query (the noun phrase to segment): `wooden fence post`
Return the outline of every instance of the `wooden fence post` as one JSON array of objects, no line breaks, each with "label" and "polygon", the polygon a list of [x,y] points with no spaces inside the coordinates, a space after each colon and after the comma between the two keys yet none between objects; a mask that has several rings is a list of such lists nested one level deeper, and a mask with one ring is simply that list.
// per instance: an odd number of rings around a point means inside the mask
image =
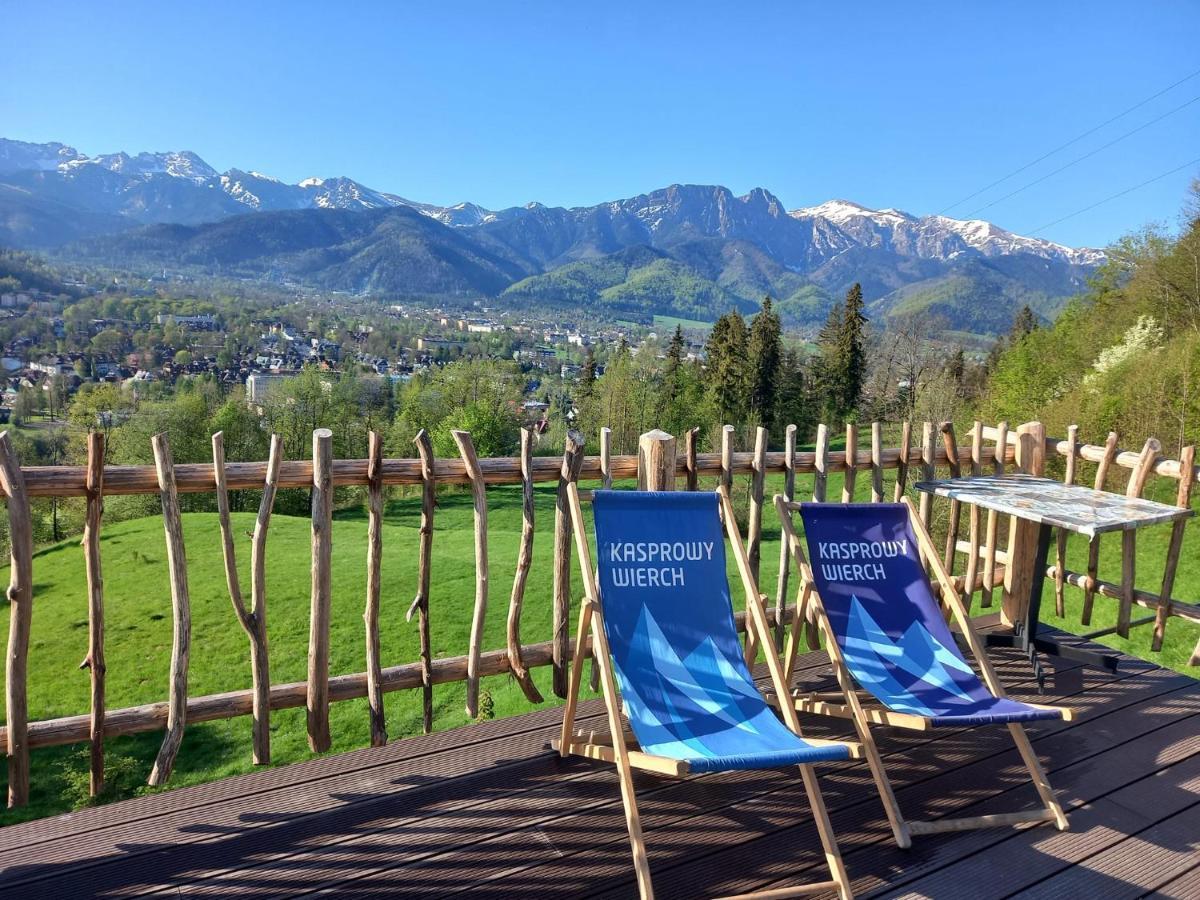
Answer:
[{"label": "wooden fence post", "polygon": [[[921,462],[922,480],[932,480],[935,476],[935,448],[934,427],[932,422],[927,421],[923,423],[921,453]],[[919,516],[926,529],[930,529],[933,495],[927,492],[922,492],[919,499]]]},{"label": "wooden fence post", "polygon": [[312,752],[325,752],[332,746],[329,725],[329,670],[331,603],[332,525],[333,489],[332,478],[332,431],[321,428],[313,432],[313,485],[311,511],[311,571],[310,626],[306,702],[308,742]]},{"label": "wooden fence post", "polygon": [[410,622],[414,609],[418,614],[422,687],[423,730],[426,735],[431,732],[433,715],[432,694],[432,655],[429,616],[432,547],[436,498],[436,486],[432,443],[429,435],[425,429],[421,429],[414,439],[421,462],[422,506],[419,534],[418,585],[417,594],[407,613],[406,620]]},{"label": "wooden fence post", "polygon": [[476,451],[470,433],[462,430],[453,430],[452,435],[457,445],[471,483],[473,500],[474,537],[476,576],[476,589],[471,629],[467,668],[466,699],[466,713],[472,718],[478,717],[479,677],[479,661],[482,650],[482,640],[488,602],[489,575],[486,490]]},{"label": "wooden fence post", "polygon": [[813,502],[825,502],[827,495],[828,469],[828,447],[829,439],[827,426],[823,423],[818,425],[815,447],[814,466]]},{"label": "wooden fence post", "polygon": [[871,443],[872,491],[871,503],[879,503],[883,501],[884,480],[882,460],[882,424],[875,420],[871,425]]},{"label": "wooden fence post", "polygon": [[600,428],[600,464],[602,489],[612,489],[611,460],[611,428],[607,427]]},{"label": "wooden fence post", "polygon": [[[1119,603],[1116,632],[1122,638],[1128,638],[1135,587],[1136,543],[1137,535],[1135,529],[1127,529],[1122,532],[1122,596]],[[1131,499],[1140,497],[1150,474],[1153,470],[1161,451],[1161,443],[1152,437],[1146,440],[1135,468],[1131,471],[1126,490],[1126,496]]]},{"label": "wooden fence post", "polygon": [[[1046,571],[1034,572],[1040,524],[1013,517],[1009,529],[1008,556],[1005,571],[1005,587],[1002,601],[1001,620],[1007,627],[1023,621],[1031,593],[1036,584],[1040,588]],[[1041,422],[1028,422],[1018,427],[1016,465],[1023,473],[1041,476],[1044,472],[1045,450],[1045,428]]]},{"label": "wooden fence post", "polygon": [[648,491],[671,491],[675,489],[676,457],[676,438],[660,430],[653,430],[640,436],[638,447],[638,489]]},{"label": "wooden fence post", "polygon": [[[1081,624],[1090,625],[1093,611],[1096,586],[1098,582],[1098,575],[1100,544],[1100,537],[1098,534],[1089,541],[1086,580],[1081,616]],[[1108,472],[1117,454],[1119,437],[1117,431],[1111,431],[1107,437],[1102,458],[1098,464],[1093,489],[1100,491],[1105,489]]]},{"label": "wooden fence post", "polygon": [[162,786],[169,779],[183,738],[186,720],[189,664],[190,660],[190,602],[185,549],[171,450],[165,432],[154,436],[152,440],[162,504],[170,580],[173,617],[173,637],[167,723],[166,732],[148,781],[151,786]]},{"label": "wooden fence post", "polygon": [[902,425],[901,437],[896,480],[893,497],[893,502],[899,502],[905,494],[911,446],[911,422],[906,420]]},{"label": "wooden fence post", "polygon": [[756,437],[753,457],[747,537],[747,555],[752,574],[757,586],[760,571],[763,509],[766,468],[766,459],[768,432],[765,427],[759,426],[756,430]]},{"label": "wooden fence post", "polygon": [[842,495],[842,503],[850,503],[854,502],[858,457],[858,435],[856,423],[846,422],[845,440],[846,444],[844,454],[845,468]]},{"label": "wooden fence post", "polygon": [[[521,428],[521,462],[523,495],[523,522],[516,569],[509,607],[506,632],[509,663],[514,677],[528,700],[533,704],[545,701],[533,681],[522,657],[520,622],[526,585],[531,567],[535,532],[535,511],[533,473],[533,433],[531,429]],[[605,434],[610,429],[602,429],[602,448],[605,442]]]},{"label": "wooden fence post", "polygon": [[[784,638],[788,587],[791,557],[785,533],[781,532],[780,547],[780,558],[777,576],[776,609],[776,646],[782,646]],[[789,424],[786,429],[785,438],[784,465],[785,475],[783,494],[786,503],[793,502],[795,493],[795,461],[797,438],[797,425]]]},{"label": "wooden fence post", "polygon": [[254,628],[251,638],[251,664],[253,689],[252,728],[254,760],[256,764],[270,764],[270,675],[267,627],[266,564],[266,543],[277,490],[283,453],[281,437],[277,434],[271,434],[268,461],[260,503],[252,536],[251,553],[252,604],[250,613]]},{"label": "wooden fence post", "polygon": [[[1065,617],[1065,573],[1068,533],[1066,529],[1058,528],[1056,535],[1055,587],[1055,601],[1056,615],[1060,618]],[[1077,463],[1078,441],[1078,425],[1073,424],[1068,427],[1067,450],[1064,478],[1064,485],[1074,485]]]},{"label": "wooden fence post", "polygon": [[686,490],[695,492],[698,488],[697,445],[699,427],[694,427],[685,432],[684,439],[685,448]]},{"label": "wooden fence post", "polygon": [[[997,585],[996,572],[996,558],[998,543],[999,522],[998,513],[994,510],[989,510],[986,521],[984,570],[985,589],[981,596],[981,606],[988,609],[993,605],[994,591]],[[997,434],[996,445],[993,451],[993,473],[999,475],[1004,474],[1006,466],[1008,425],[1006,421],[997,424]]]},{"label": "wooden fence post", "polygon": [[572,529],[569,507],[567,485],[577,481],[584,455],[584,437],[576,431],[569,431],[567,435],[556,497],[553,557],[553,652],[553,674],[552,679],[554,694],[564,699],[568,692],[568,664],[571,652],[569,626],[570,590],[570,572]]},{"label": "wooden fence post", "polygon": [[[968,558],[964,575],[964,584],[963,597],[966,608],[969,612],[974,594],[977,588],[981,545],[981,508],[976,504],[970,504],[968,515],[969,523]],[[976,478],[982,474],[983,423],[977,419],[972,427],[971,460],[971,475]]]},{"label": "wooden fence post", "polygon": [[10,551],[10,582],[7,592],[10,609],[10,625],[6,663],[6,680],[5,684],[8,778],[8,807],[13,808],[27,805],[29,798],[29,760],[27,672],[32,609],[32,529],[29,503],[20,463],[9,439],[8,431],[0,432],[0,482],[7,497]]},{"label": "wooden fence post", "polygon": [[[267,639],[265,623],[265,573],[260,573],[258,567],[265,565],[264,553],[252,554],[253,610],[246,609],[240,587],[230,515],[223,432],[212,434],[213,467],[225,572],[231,603],[239,622],[250,642],[253,687],[254,691],[253,760],[256,765],[268,764],[270,760],[269,707],[269,674],[267,660]],[[268,466],[268,482],[278,478],[278,436],[273,434],[271,448],[273,457]],[[265,487],[264,499],[273,503],[274,487]],[[269,521],[270,509],[269,505],[265,514]],[[265,524],[262,538],[265,542]]]},{"label": "wooden fence post", "polygon": [[726,424],[721,428],[721,468],[720,483],[732,492],[733,478],[733,443],[735,434],[734,426]]},{"label": "wooden fence post", "polygon": [[365,651],[371,746],[384,746],[387,742],[386,722],[381,681],[380,638],[379,630],[382,551],[382,523],[384,508],[382,477],[383,443],[379,432],[369,431],[368,438],[368,534],[366,600],[364,612]]},{"label": "wooden fence post", "polygon": [[[943,557],[943,562],[948,574],[953,575],[961,518],[961,501],[952,498],[950,503],[949,520],[946,545]],[[961,477],[961,467],[959,461],[957,443],[953,423],[945,420],[940,427],[951,478]]]},{"label": "wooden fence post", "polygon": [[100,530],[103,511],[103,481],[105,450],[105,439],[103,433],[91,432],[87,439],[87,497],[83,542],[88,593],[89,646],[87,655],[80,667],[89,669],[91,691],[90,760],[89,795],[96,798],[102,792],[104,781],[104,730],[106,710],[106,671],[104,629],[104,598],[100,546]]}]

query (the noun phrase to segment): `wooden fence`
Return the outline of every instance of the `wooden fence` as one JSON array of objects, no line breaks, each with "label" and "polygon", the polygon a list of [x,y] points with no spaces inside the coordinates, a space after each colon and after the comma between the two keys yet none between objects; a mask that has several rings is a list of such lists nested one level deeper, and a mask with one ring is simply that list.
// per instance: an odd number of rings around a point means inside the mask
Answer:
[{"label": "wooden fence", "polygon": [[[787,499],[800,497],[797,475],[811,476],[811,498],[827,500],[829,473],[844,473],[841,501],[852,498],[858,476],[869,478],[872,502],[899,499],[911,480],[933,478],[939,468],[952,474],[1000,472],[1011,466],[1041,474],[1048,454],[1065,457],[1067,480],[1076,479],[1079,460],[1097,463],[1096,485],[1106,485],[1114,467],[1131,470],[1126,493],[1138,496],[1151,475],[1179,480],[1177,501],[1187,505],[1195,479],[1194,450],[1186,447],[1179,460],[1163,459],[1153,438],[1140,453],[1121,452],[1114,434],[1103,447],[1079,443],[1073,426],[1066,440],[1047,439],[1040,424],[985,426],[977,422],[961,446],[951,425],[923,424],[919,445],[905,422],[898,447],[884,448],[880,423],[871,423],[868,442],[853,423],[846,427],[846,451],[830,450],[830,429],[820,425],[814,451],[798,451],[795,425],[787,429],[784,451],[768,452],[766,430],[758,428],[751,452],[734,452],[734,429],[723,428],[720,453],[697,453],[697,429],[684,434],[681,453],[673,436],[655,431],[642,436],[638,455],[613,456],[608,428],[601,431],[599,455],[586,456],[581,435],[569,434],[562,458],[533,457],[531,434],[524,433],[518,458],[479,459],[468,432],[455,432],[459,459],[435,459],[427,433],[416,436],[417,458],[384,459],[379,435],[372,433],[365,460],[333,460],[329,430],[314,431],[312,461],[285,461],[273,436],[267,462],[226,463],[222,434],[213,435],[213,463],[174,465],[166,435],[153,438],[154,466],[104,466],[104,437],[90,434],[86,467],[21,467],[6,433],[0,434],[0,485],[6,497],[10,528],[10,624],[6,676],[6,724],[0,736],[8,761],[9,807],[28,802],[30,748],[90,741],[92,794],[103,789],[105,737],[166,729],[149,781],[160,785],[169,779],[187,724],[251,714],[254,763],[270,762],[270,711],[305,706],[309,744],[314,753],[329,749],[329,704],[367,696],[373,745],[386,743],[383,694],[400,689],[421,689],[424,730],[432,729],[432,685],[465,680],[468,713],[476,716],[480,678],[510,672],[532,703],[543,699],[528,673],[535,667],[553,666],[553,692],[566,696],[569,642],[571,525],[566,505],[567,484],[584,480],[609,487],[616,478],[699,489],[701,476],[732,484],[735,477],[748,476],[747,554],[756,578],[760,567],[766,475],[781,474]],[[115,710],[105,708],[104,603],[100,534],[104,496],[156,493],[161,497],[174,625],[167,701]],[[87,510],[83,542],[87,582],[91,713],[29,722],[27,695],[27,660],[33,605],[31,497],[85,497]],[[211,491],[216,497],[231,606],[248,639],[252,688],[215,695],[189,697],[190,602],[178,494]],[[309,660],[306,682],[271,684],[266,623],[265,554],[274,499],[280,488],[308,488],[312,494],[312,563]],[[476,587],[469,646],[463,656],[432,659],[430,635],[430,569],[439,485],[469,485],[473,499],[476,564]],[[349,484],[368,488],[368,541],[365,610],[365,672],[337,675],[329,673],[333,490]],[[384,486],[421,485],[422,506],[415,597],[407,616],[418,615],[419,660],[384,667],[378,646]],[[990,607],[996,589],[1003,587],[1002,617],[1018,619],[1027,594],[1032,546],[1025,524],[1013,521],[1003,530],[996,515],[971,508],[964,540],[959,505],[951,501],[946,530],[946,562],[966,557],[959,585]],[[1125,538],[1125,576],[1119,585],[1098,579],[1096,542],[1085,573],[1065,571],[1061,541],[1056,559],[1044,574],[1056,584],[1060,612],[1066,585],[1085,591],[1085,622],[1097,597],[1117,599],[1121,613],[1115,632],[1153,622],[1156,650],[1171,615],[1200,622],[1200,607],[1171,598],[1184,531],[1176,524],[1159,593],[1134,587],[1133,540]],[[509,601],[505,649],[485,650],[480,644],[493,590],[488,561],[487,486],[523,485],[523,527]],[[557,484],[553,545],[553,632],[549,642],[523,643],[519,627],[534,538],[533,489],[535,483]],[[242,598],[227,493],[236,488],[263,492],[252,538],[250,606]],[[789,602],[789,557],[782,547],[772,619],[778,629],[796,612]],[[1155,614],[1132,622],[1128,612],[1135,604]],[[933,497],[921,495],[920,514],[930,520]],[[895,470],[890,492],[885,489],[884,472]]]}]

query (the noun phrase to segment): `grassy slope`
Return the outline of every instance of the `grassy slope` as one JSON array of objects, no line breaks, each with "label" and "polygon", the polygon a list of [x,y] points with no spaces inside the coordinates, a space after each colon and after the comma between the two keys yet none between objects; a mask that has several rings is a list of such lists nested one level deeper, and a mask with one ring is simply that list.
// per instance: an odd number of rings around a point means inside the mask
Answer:
[{"label": "grassy slope", "polygon": [[[108,702],[109,709],[165,699],[171,637],[170,606],[161,520],[150,518],[115,524],[103,530],[103,555],[107,610]],[[82,553],[74,540],[40,550],[34,561],[35,597],[29,683],[32,718],[39,719],[87,712],[88,676],[76,667],[87,651],[86,604]],[[184,516],[194,625],[190,693],[196,695],[249,687],[247,642],[231,610],[225,586],[216,516],[199,513]],[[309,593],[309,523],[305,518],[275,517],[268,546],[268,593],[272,680],[276,683],[305,679]],[[470,499],[464,492],[441,495],[436,521],[431,622],[434,651],[438,657],[465,653],[475,587]],[[389,503],[384,531],[382,655],[385,666],[415,660],[419,652],[416,625],[403,620],[415,589],[419,500],[406,497]],[[362,609],[365,592],[366,524],[361,511],[340,512],[334,527],[332,672],[358,672],[364,668]],[[171,786],[202,782],[250,770],[250,719],[243,717],[189,727]],[[489,488],[489,528],[492,586],[484,648],[504,647],[504,625],[521,524],[519,489]],[[80,745],[34,751],[31,806],[0,814],[0,825],[63,811],[86,800],[87,747]],[[522,626],[526,643],[550,638],[551,552],[554,491],[544,486],[537,491],[537,537]],[[111,798],[140,793],[162,736],[157,732],[108,741]],[[1163,654],[1148,655],[1149,629],[1137,630],[1130,641],[1106,637],[1108,644],[1183,670],[1200,629],[1173,619]],[[275,765],[308,758],[303,708],[273,713],[272,748]],[[368,721],[364,699],[333,704],[330,721],[335,753],[367,745]],[[420,732],[420,692],[408,691],[385,694],[389,736],[393,739]],[[1139,542],[1140,583],[1156,589],[1169,529],[1147,530]],[[435,687],[435,728],[445,729],[466,723],[462,683]],[[525,712],[530,707],[510,677],[498,676],[483,682],[497,717]],[[768,510],[762,557],[762,587],[773,595],[780,545]],[[1200,558],[1184,552],[1176,595],[1193,600],[1200,592]],[[1069,616],[1063,623],[1053,617],[1053,586],[1047,586],[1044,621],[1078,631],[1079,591],[1068,589]],[[246,593],[251,514],[234,514]],[[1102,576],[1119,581],[1119,540],[1104,543]],[[1114,621],[1115,602],[1099,598],[1093,627]],[[1072,541],[1070,565],[1082,570],[1087,544]],[[545,696],[551,697],[548,667],[533,674]],[[869,473],[860,473],[856,493],[861,500],[869,496]],[[840,478],[830,477],[830,498],[840,495]],[[740,604],[737,576],[730,567],[735,603]],[[7,640],[7,615],[0,618],[0,640]],[[781,485],[769,478],[768,494]],[[806,477],[800,490],[812,490]]]}]

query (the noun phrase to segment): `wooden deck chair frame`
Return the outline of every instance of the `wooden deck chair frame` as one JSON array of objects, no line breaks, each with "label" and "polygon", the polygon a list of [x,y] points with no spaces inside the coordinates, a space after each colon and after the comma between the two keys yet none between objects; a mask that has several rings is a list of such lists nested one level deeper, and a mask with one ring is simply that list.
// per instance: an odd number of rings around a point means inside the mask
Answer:
[{"label": "wooden deck chair frame", "polygon": [[[598,584],[577,486],[573,482],[566,487],[574,537],[584,587],[560,737],[553,745],[563,758],[572,754],[616,764],[639,892],[643,900],[651,900],[654,894],[632,776],[634,768],[680,777],[689,774],[688,762],[642,752],[634,747],[633,733],[625,728],[599,598]],[[851,887],[811,763],[798,766],[832,879],[759,894],[738,895],[743,898],[758,897],[783,898],[835,891],[843,898],[852,898]],[[776,690],[784,688],[782,668],[768,623],[762,596],[758,592],[738,530],[728,492],[724,487],[717,490],[726,533],[730,540],[746,594],[747,628],[756,630],[765,648],[769,670]],[[589,636],[600,675],[600,687],[606,709],[609,731],[607,738],[575,732],[574,724]],[[801,733],[797,711],[784,704],[782,713],[785,723],[796,734]],[[851,743],[852,755],[858,756],[861,750]],[[811,744],[821,744],[819,739],[805,738]]]},{"label": "wooden deck chair frame", "polygon": [[[852,720],[897,844],[902,848],[910,848],[913,835],[1045,822],[1053,822],[1060,832],[1068,829],[1068,820],[1021,723],[1006,723],[1044,808],[1032,811],[919,821],[904,819],[869,726],[881,725],[925,731],[933,727],[925,717],[892,711],[878,703],[864,704],[833,633],[824,605],[814,585],[813,574],[791,516],[801,506],[777,494],[773,499],[782,524],[782,539],[787,542],[801,580],[800,601],[785,647],[785,676],[789,685],[797,654],[800,625],[807,619],[815,624],[825,639],[826,648],[840,690],[839,694],[792,694],[795,709],[803,712]],[[1007,696],[963,601],[911,499],[903,498],[919,547],[921,558],[933,573],[942,590],[942,603],[960,630],[985,686],[997,697]],[[1060,710],[1065,721],[1075,718],[1071,708],[1027,705]]]}]

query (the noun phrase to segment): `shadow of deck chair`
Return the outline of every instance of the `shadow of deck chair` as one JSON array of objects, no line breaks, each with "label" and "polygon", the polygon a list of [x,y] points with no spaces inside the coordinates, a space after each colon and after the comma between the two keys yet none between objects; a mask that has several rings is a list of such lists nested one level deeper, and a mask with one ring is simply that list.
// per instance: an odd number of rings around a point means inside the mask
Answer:
[{"label": "shadow of deck chair", "polygon": [[[807,619],[821,631],[840,690],[837,694],[792,693],[794,707],[801,712],[852,719],[896,841],[900,847],[910,847],[912,835],[1049,821],[1066,831],[1068,822],[1023,728],[1023,722],[1074,718],[1072,709],[1021,702],[1007,697],[963,602],[913,504],[906,498],[898,504],[789,503],[779,494],[774,498],[784,533],[801,579],[799,608],[785,652],[785,679],[790,679],[798,642],[798,626]],[[927,821],[904,820],[870,730],[871,724],[918,729],[1006,724],[1044,807],[1039,810]],[[977,675],[955,641],[921,561],[928,563],[941,587],[943,598],[978,668]],[[804,522],[805,540],[815,565],[810,566],[791,518],[798,509]]]},{"label": "shadow of deck chair", "polygon": [[[722,512],[747,595],[748,626],[758,631],[777,691],[785,685],[762,600],[755,587],[727,495],[715,493],[595,491],[593,505],[599,565],[596,575],[577,486],[570,484],[568,500],[584,588],[561,736],[553,745],[564,756],[573,754],[616,764],[640,897],[654,897],[631,771],[635,768],[671,775],[798,765],[832,879],[768,896],[779,897],[833,891],[850,898],[850,886],[811,763],[856,757],[861,748],[846,742],[801,738],[796,710],[784,708],[785,727],[763,699],[741,655],[726,570]],[[608,736],[577,733],[573,725],[590,633],[597,660],[609,729]],[[622,707],[628,718],[631,735],[622,724]]]}]

